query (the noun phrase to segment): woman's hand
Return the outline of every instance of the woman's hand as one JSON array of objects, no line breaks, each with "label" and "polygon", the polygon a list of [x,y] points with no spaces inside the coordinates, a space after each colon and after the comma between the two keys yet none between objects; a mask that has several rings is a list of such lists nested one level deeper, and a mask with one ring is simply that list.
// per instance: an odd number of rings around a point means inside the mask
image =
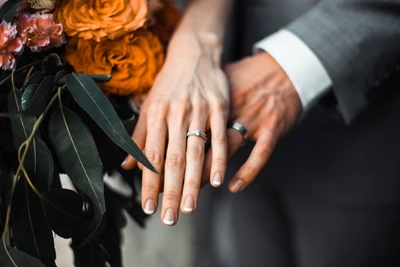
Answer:
[{"label": "woman's hand", "polygon": [[[177,224],[179,208],[185,213],[191,213],[195,211],[197,206],[202,174],[205,151],[205,140],[198,136],[185,137],[188,131],[199,130],[203,132],[211,131],[212,161],[210,172],[206,174],[211,179],[211,183],[215,186],[221,185],[225,172],[227,161],[227,144],[226,129],[229,106],[229,92],[226,78],[220,67],[221,47],[220,39],[212,34],[206,34],[200,35],[187,31],[177,34],[171,41],[166,61],[141,109],[140,117],[132,138],[144,152],[159,174],[153,172],[147,169],[143,169],[142,194],[142,208],[148,214],[152,214],[156,211],[159,193],[164,182],[161,218],[166,225]],[[133,168],[136,162],[131,156],[124,162],[123,168],[128,169]]]}]

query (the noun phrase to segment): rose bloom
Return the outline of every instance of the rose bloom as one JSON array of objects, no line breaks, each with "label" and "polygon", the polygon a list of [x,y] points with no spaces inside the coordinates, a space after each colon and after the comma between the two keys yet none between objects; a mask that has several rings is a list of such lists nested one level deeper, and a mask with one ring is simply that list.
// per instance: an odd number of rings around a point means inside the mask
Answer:
[{"label": "rose bloom", "polygon": [[4,70],[11,69],[15,69],[15,59],[12,53],[18,53],[22,52],[23,48],[23,43],[21,39],[17,37],[17,32],[16,25],[2,21],[0,24],[0,67]]},{"label": "rose bloom", "polygon": [[54,10],[56,2],[56,0],[27,0],[30,5],[30,6],[32,9],[40,11],[44,13],[50,12]]},{"label": "rose bloom", "polygon": [[84,39],[92,39],[98,42],[105,39],[116,39],[143,26],[147,20],[148,6],[147,0],[66,0],[60,2],[54,13],[55,20],[63,25],[68,36],[77,36]]},{"label": "rose bloom", "polygon": [[31,15],[27,14],[22,14],[17,21],[17,27],[19,36],[23,39],[24,42],[33,52],[46,50],[50,49],[54,47],[58,47],[66,43],[65,37],[63,33],[63,28],[61,24],[56,24],[54,23],[52,14],[35,14]]},{"label": "rose bloom", "polygon": [[107,74],[113,76],[109,81],[98,85],[108,94],[115,94],[123,96],[130,96],[147,92],[153,84],[155,78],[163,63],[164,59],[163,48],[159,40],[150,32],[144,29],[140,29],[132,33],[128,34],[116,40],[106,40],[101,42],[97,42],[92,40],[87,40],[75,37],[68,42],[66,49],[66,60],[74,67],[75,71],[87,74]]}]

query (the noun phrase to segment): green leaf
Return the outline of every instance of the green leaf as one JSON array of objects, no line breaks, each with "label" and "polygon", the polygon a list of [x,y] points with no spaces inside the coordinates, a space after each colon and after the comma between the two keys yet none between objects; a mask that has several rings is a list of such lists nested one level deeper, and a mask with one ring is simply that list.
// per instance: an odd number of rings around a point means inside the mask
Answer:
[{"label": "green leaf", "polygon": [[157,172],[139,148],[132,140],[125,129],[121,120],[118,116],[110,102],[104,94],[98,87],[92,78],[80,73],[72,73],[66,77],[66,82],[68,89],[71,93],[76,101],[93,119],[114,142],[150,170]]},{"label": "green leaf", "polygon": [[4,4],[0,10],[0,19],[4,20],[8,22],[12,21],[14,14],[16,10],[22,1],[23,0],[10,0]]},{"label": "green leaf", "polygon": [[87,239],[89,239],[95,235],[100,228],[104,214],[106,210],[104,195],[104,185],[102,171],[102,166],[94,140],[90,132],[82,121],[79,116],[67,108],[62,107],[55,110],[50,119],[49,128],[49,136],[58,159],[64,171],[68,174],[77,190],[85,195],[90,199],[94,211],[92,232]]},{"label": "green leaf", "polygon": [[28,79],[25,83],[24,86],[26,88],[30,85],[35,84],[39,84],[45,76],[45,72],[41,71],[40,71],[33,73]]},{"label": "green leaf", "polygon": [[0,119],[1,117],[6,118],[16,119],[21,118],[32,117],[32,115],[26,112],[13,112],[9,113],[0,113]]},{"label": "green leaf", "polygon": [[[5,248],[2,243],[1,245],[0,243],[0,267],[16,267],[14,266],[23,267],[27,266],[32,267],[46,267],[40,260],[29,255],[15,248]],[[5,249],[7,249],[12,259],[9,258]]]},{"label": "green leaf", "polygon": [[[11,226],[13,234],[13,238],[19,250],[27,253],[32,256],[41,260],[47,267],[55,266],[55,257],[56,259],[53,237],[50,226],[46,220],[46,218],[40,198],[35,194],[28,184],[25,179],[21,179],[18,184],[15,193],[15,201],[13,201],[13,218]],[[35,175],[29,172],[29,176],[34,184],[39,178]]]},{"label": "green leaf", "polygon": [[46,72],[48,74],[54,75],[55,74],[62,69],[64,69],[66,65],[63,64],[60,58],[57,54],[53,53],[51,53],[43,60],[42,65],[42,70]]},{"label": "green leaf", "polygon": [[[18,149],[23,142],[28,139],[31,133],[32,133],[33,127],[36,121],[36,117],[23,117],[16,119],[11,119],[13,139],[15,148]],[[8,110],[10,113],[15,112],[22,112],[21,102],[22,94],[19,90],[12,90],[9,92],[7,104],[8,106]]]},{"label": "green leaf", "polygon": [[80,227],[82,226],[84,213],[82,209],[83,205],[83,200],[81,196],[77,193],[71,190],[63,189],[59,189],[43,194],[47,201],[43,201],[43,205],[46,213],[47,219],[51,226],[51,227],[56,234],[64,238],[69,238],[81,235],[81,231]]},{"label": "green leaf", "polygon": [[96,82],[106,82],[110,80],[112,76],[111,75],[103,74],[96,74],[92,75],[88,75]]},{"label": "green leaf", "polygon": [[27,111],[30,104],[32,98],[34,94],[38,87],[38,85],[36,84],[29,84],[25,89],[22,95],[21,102],[21,107],[23,111]]},{"label": "green leaf", "polygon": [[29,112],[36,115],[40,115],[45,109],[48,103],[52,89],[54,85],[54,77],[52,76],[48,76],[43,79],[43,80],[39,85],[35,91],[33,91],[33,93],[30,98],[25,99],[26,101],[24,102],[24,96],[27,91],[28,91],[28,87],[26,90],[22,98],[22,105],[24,109],[24,104],[26,105],[25,106]]},{"label": "green leaf", "polygon": [[[54,163],[52,155],[47,145],[39,136],[36,135],[28,151],[24,165],[27,170],[35,173],[43,179],[39,186],[45,191],[50,189],[53,177],[54,169]],[[22,143],[27,140],[32,132],[36,119],[35,117],[21,117],[11,119],[12,132],[15,148],[18,149]],[[8,97],[8,108],[9,112],[21,112],[21,93],[17,90],[11,90]]]},{"label": "green leaf", "polygon": [[74,254],[74,261],[76,267],[102,267],[106,266],[106,264],[108,257],[108,253],[102,247],[98,241],[92,241],[87,244],[83,246],[80,246],[81,240],[74,239],[71,246],[73,250]]}]

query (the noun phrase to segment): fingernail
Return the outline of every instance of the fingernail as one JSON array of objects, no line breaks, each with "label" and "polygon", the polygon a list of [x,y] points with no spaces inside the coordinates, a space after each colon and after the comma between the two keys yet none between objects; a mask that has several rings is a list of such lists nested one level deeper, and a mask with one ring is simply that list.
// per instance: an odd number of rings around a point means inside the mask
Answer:
[{"label": "fingernail", "polygon": [[127,159],[126,159],[122,162],[121,166],[124,166],[127,161]]},{"label": "fingernail", "polygon": [[188,195],[185,200],[185,201],[184,205],[183,210],[187,212],[192,212],[194,208],[194,199],[192,195]]},{"label": "fingernail", "polygon": [[239,179],[235,181],[231,187],[231,191],[235,193],[240,191],[242,188],[244,184],[242,180]]},{"label": "fingernail", "polygon": [[175,218],[174,213],[174,211],[170,208],[168,208],[165,213],[164,218],[163,220],[164,224],[169,225],[173,225],[175,221],[174,216]]},{"label": "fingernail", "polygon": [[222,176],[220,172],[217,172],[214,176],[213,181],[213,185],[217,186],[221,185],[222,181]]},{"label": "fingernail", "polygon": [[148,199],[146,202],[145,206],[144,211],[146,214],[150,215],[154,214],[155,210],[155,205],[153,200],[152,199]]}]

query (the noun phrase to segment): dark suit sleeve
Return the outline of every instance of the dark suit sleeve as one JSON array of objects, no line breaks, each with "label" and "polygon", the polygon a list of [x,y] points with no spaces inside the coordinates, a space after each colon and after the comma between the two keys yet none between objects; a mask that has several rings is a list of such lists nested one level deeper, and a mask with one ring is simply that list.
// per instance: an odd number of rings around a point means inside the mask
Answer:
[{"label": "dark suit sleeve", "polygon": [[399,75],[400,65],[400,0],[326,0],[320,2],[306,14],[289,24],[286,28],[301,38],[316,54],[326,69],[333,82],[333,91],[337,101],[338,108],[345,122],[350,123],[373,101],[382,84],[392,76]]}]

